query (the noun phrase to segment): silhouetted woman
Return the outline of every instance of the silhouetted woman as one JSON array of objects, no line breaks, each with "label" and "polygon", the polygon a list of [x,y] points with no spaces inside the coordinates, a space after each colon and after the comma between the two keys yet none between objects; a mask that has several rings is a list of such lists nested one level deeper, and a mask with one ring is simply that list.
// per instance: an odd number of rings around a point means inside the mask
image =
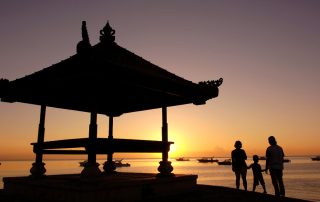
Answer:
[{"label": "silhouetted woman", "polygon": [[236,141],[234,147],[236,148],[231,152],[232,162],[232,169],[234,173],[235,171],[236,181],[236,188],[239,189],[240,185],[240,176],[241,176],[243,183],[244,189],[247,190],[247,183],[246,178],[247,170],[246,159],[247,161],[247,156],[245,152],[242,148],[242,144],[240,141]]}]

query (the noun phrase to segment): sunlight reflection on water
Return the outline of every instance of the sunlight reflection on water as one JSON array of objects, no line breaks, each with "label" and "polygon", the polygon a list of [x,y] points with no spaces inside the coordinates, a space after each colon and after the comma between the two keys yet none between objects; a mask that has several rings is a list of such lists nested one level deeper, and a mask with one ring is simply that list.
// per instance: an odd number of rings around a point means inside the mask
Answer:
[{"label": "sunlight reflection on water", "polygon": [[[310,158],[304,157],[291,157],[291,163],[285,163],[284,178],[286,188],[287,196],[292,197],[315,201],[320,201],[320,162],[313,162]],[[198,184],[216,185],[218,186],[235,187],[234,182],[235,178],[230,166],[221,166],[216,163],[198,163],[197,160],[192,158],[188,161],[179,162],[172,159],[172,164],[174,168],[174,173],[179,174],[194,174],[198,175]],[[3,188],[2,177],[19,176],[27,176],[31,167],[32,161],[3,161],[0,167],[0,188]],[[46,160],[47,175],[80,173],[82,169],[79,165],[79,160]],[[133,172],[156,173],[158,168],[160,159],[124,159],[123,163],[130,163],[131,167],[124,167],[116,169],[119,172]],[[265,180],[268,193],[273,194],[273,189],[269,175],[263,174]],[[252,187],[253,178],[251,170],[248,170],[247,180],[249,191]],[[100,169],[102,170],[104,160],[97,160],[100,164]],[[256,192],[262,192],[261,186],[258,186]],[[265,161],[261,161],[262,168],[264,168]],[[253,161],[249,159],[247,162],[248,166]]]}]

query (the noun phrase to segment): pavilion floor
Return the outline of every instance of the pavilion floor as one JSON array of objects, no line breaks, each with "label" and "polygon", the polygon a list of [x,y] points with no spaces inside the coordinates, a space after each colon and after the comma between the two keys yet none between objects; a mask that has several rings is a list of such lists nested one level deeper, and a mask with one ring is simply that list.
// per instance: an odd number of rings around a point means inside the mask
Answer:
[{"label": "pavilion floor", "polygon": [[116,175],[104,176],[98,179],[85,180],[81,179],[79,175],[60,175],[48,176],[45,178],[35,180],[29,177],[12,177],[4,179],[5,184],[5,188],[0,191],[0,202],[31,202],[49,201],[62,202],[66,201],[71,202],[75,201],[79,202],[86,201],[98,202],[103,201],[130,201],[145,202],[149,201],[158,202],[204,202],[208,201],[231,202],[235,201],[238,202],[267,202],[271,201],[292,202],[306,202],[308,201],[297,199],[284,197],[278,198],[269,194],[256,193],[249,191],[237,190],[232,188],[204,185],[196,185],[197,175],[175,175],[175,177],[165,178],[157,178],[156,174],[134,173],[116,173]]},{"label": "pavilion floor", "polygon": [[10,194],[28,201],[65,202],[86,202],[90,201],[94,202],[111,201],[148,201],[155,198],[162,197],[170,197],[171,195],[182,194],[192,191],[196,188],[197,175],[185,175],[179,174],[172,177],[157,177],[156,174],[142,173],[129,173],[117,172],[110,175],[102,175],[97,178],[83,178],[78,174],[56,175],[52,175],[37,179],[30,177],[7,177],[3,179],[4,183],[4,192],[10,195]]}]

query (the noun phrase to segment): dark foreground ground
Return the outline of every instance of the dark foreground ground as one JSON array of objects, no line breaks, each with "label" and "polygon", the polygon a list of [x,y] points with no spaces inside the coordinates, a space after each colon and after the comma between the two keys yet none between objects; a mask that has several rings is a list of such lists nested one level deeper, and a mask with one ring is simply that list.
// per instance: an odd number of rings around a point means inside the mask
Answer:
[{"label": "dark foreground ground", "polygon": [[215,186],[205,185],[197,185],[197,189],[194,191],[189,193],[182,196],[180,195],[174,196],[167,200],[160,199],[152,200],[158,202],[162,201],[179,202],[205,202],[209,201],[226,202],[271,202],[275,201],[288,202],[308,202],[305,200],[298,199],[283,197],[279,198],[272,195],[259,193],[255,193],[250,191],[237,190],[232,188]]},{"label": "dark foreground ground", "polygon": [[[284,197],[278,198],[272,195],[267,194],[255,193],[249,191],[247,192],[241,190],[237,190],[232,188],[204,185],[197,185],[196,189],[185,194],[181,195],[175,195],[168,197],[149,198],[144,201],[161,202],[205,202],[209,201],[226,202],[271,202],[275,201],[275,202],[279,201],[284,202],[307,202],[306,200],[296,199]],[[22,199],[15,195],[8,195],[1,188],[0,193],[0,202],[32,202]]]}]

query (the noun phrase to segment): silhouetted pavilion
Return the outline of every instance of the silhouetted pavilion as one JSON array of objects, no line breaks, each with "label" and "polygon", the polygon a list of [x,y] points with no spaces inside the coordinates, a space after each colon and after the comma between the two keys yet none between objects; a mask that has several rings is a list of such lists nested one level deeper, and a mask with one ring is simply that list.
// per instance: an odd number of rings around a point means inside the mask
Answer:
[{"label": "silhouetted pavilion", "polygon": [[[30,171],[33,176],[42,176],[46,171],[42,158],[44,154],[88,154],[88,162],[82,172],[82,176],[96,176],[100,174],[99,165],[96,161],[96,154],[107,154],[108,158],[104,166],[104,171],[110,173],[114,171],[115,167],[112,157],[114,152],[157,152],[162,153],[162,160],[158,169],[160,175],[170,175],[173,169],[168,159],[168,152],[172,143],[168,141],[167,107],[192,103],[196,105],[205,104],[207,100],[218,96],[218,86],[222,83],[222,79],[196,83],[186,80],[155,65],[138,56],[115,43],[115,32],[108,23],[100,32],[100,42],[92,47],[90,43],[85,22],[82,22],[82,39],[77,46],[77,54],[56,64],[24,77],[11,81],[0,79],[0,96],[2,102],[19,102],[40,105],[41,109],[37,143],[32,143],[37,157]],[[113,118],[126,113],[147,110],[157,108],[162,108],[162,141],[126,139],[113,138]],[[52,107],[87,112],[91,114],[88,138],[70,139],[51,141],[44,141],[45,127],[45,115],[47,106]],[[97,114],[106,114],[109,118],[109,133],[107,138],[97,138]]]}]

